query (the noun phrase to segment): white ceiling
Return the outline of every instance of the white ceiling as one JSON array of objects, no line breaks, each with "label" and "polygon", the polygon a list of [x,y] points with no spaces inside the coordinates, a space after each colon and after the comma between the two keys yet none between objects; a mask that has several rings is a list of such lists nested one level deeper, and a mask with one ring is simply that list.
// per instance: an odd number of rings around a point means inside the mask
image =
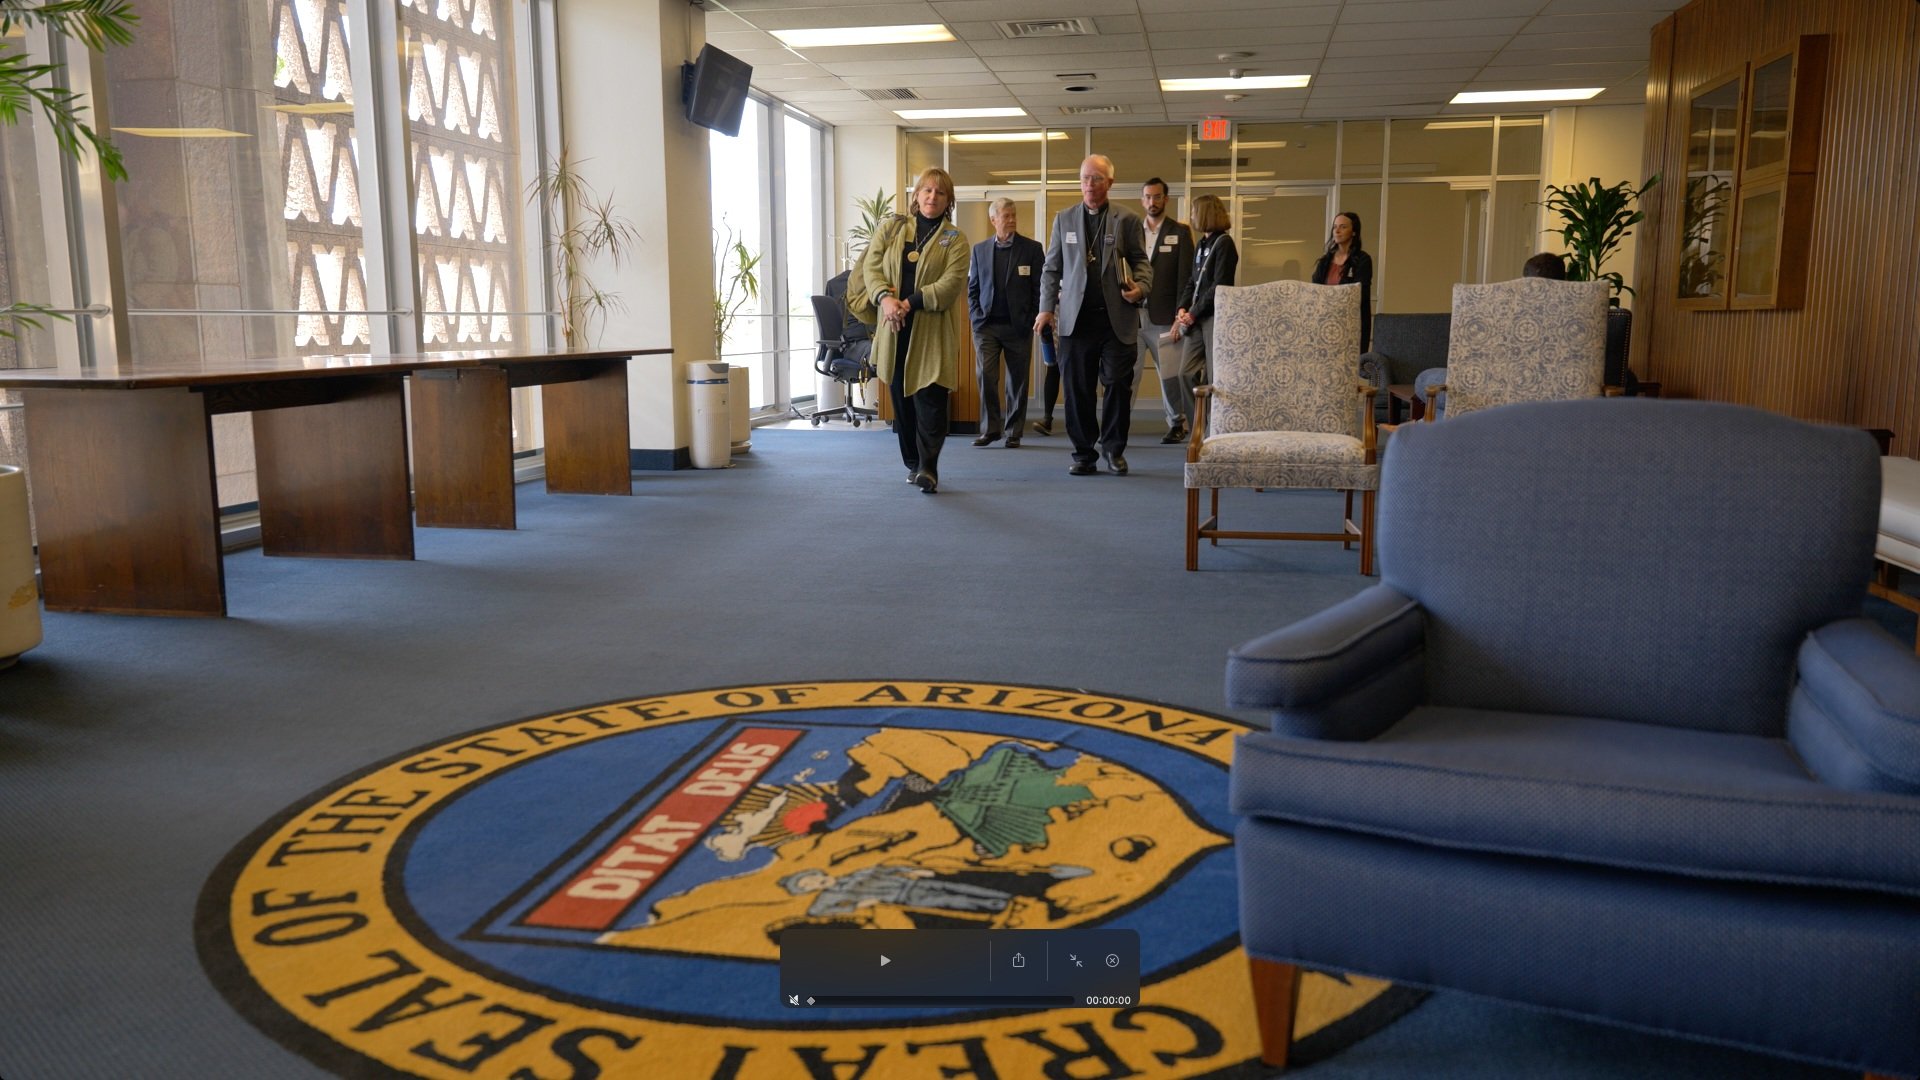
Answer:
[{"label": "white ceiling", "polygon": [[[835,4],[790,0],[704,0],[708,41],[753,66],[753,85],[830,123],[984,128],[1050,125],[1190,122],[1201,117],[1271,120],[1489,113],[1497,108],[1447,105],[1457,91],[1605,86],[1591,104],[1634,104],[1643,101],[1651,28],[1686,0],[964,0],[848,0]],[[959,40],[935,44],[789,49],[768,30],[904,23],[944,23]],[[1162,92],[1159,78],[1225,76],[1230,66],[1250,75],[1309,75],[1313,81],[1303,90],[1249,90],[1241,101],[1228,103],[1220,92]],[[893,109],[1023,107],[1032,118],[907,123]],[[1092,22],[1095,35],[1012,40],[1000,22],[1077,18]],[[924,101],[872,101],[861,90],[910,89]],[[1075,106],[1123,106],[1121,114],[1081,116],[1062,111]],[[1229,51],[1251,55],[1222,62]]]}]

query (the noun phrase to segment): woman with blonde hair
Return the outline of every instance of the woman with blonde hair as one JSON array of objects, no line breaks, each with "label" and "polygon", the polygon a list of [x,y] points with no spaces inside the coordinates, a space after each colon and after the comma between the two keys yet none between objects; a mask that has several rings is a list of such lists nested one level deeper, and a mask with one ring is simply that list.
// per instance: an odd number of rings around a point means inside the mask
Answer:
[{"label": "woman with blonde hair", "polygon": [[909,482],[928,495],[937,491],[939,455],[949,424],[949,394],[958,381],[957,362],[962,335],[967,332],[967,282],[971,250],[963,231],[946,219],[955,199],[952,178],[941,168],[929,168],[915,181],[910,215],[893,215],[883,223],[861,259],[856,280],[863,282],[863,297],[876,315],[873,354],[877,373],[889,388],[896,435]]},{"label": "woman with blonde hair", "polygon": [[1210,383],[1213,330],[1214,288],[1220,285],[1234,285],[1238,260],[1237,247],[1229,234],[1231,226],[1225,202],[1216,195],[1206,194],[1193,199],[1191,226],[1202,235],[1196,247],[1195,263],[1188,290],[1175,321],[1174,332],[1188,341],[1181,377],[1191,386]]}]

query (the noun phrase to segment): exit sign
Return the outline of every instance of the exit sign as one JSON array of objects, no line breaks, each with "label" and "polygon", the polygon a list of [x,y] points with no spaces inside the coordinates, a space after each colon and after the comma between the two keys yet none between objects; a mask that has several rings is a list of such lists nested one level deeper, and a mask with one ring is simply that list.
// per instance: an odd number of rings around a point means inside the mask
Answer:
[{"label": "exit sign", "polygon": [[1200,140],[1207,142],[1229,141],[1231,137],[1231,121],[1223,118],[1208,118],[1200,120]]}]

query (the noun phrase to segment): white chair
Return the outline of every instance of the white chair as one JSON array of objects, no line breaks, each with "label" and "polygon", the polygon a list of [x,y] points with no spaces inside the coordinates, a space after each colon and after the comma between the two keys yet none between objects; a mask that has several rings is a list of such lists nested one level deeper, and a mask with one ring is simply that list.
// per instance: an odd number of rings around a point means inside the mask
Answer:
[{"label": "white chair", "polygon": [[[1215,296],[1213,384],[1197,389],[1197,414],[1185,469],[1187,570],[1197,570],[1200,538],[1217,547],[1218,539],[1318,540],[1360,544],[1360,573],[1371,574],[1375,496],[1379,481],[1372,402],[1375,388],[1355,377],[1355,358],[1359,353],[1360,286],[1324,286],[1284,281],[1246,287],[1218,287]],[[1219,528],[1219,488],[1333,489],[1347,493],[1342,531],[1322,533],[1231,531]],[[1200,489],[1210,492],[1210,516],[1203,524],[1199,517]],[[1362,492],[1361,523],[1352,522],[1352,492]]]}]

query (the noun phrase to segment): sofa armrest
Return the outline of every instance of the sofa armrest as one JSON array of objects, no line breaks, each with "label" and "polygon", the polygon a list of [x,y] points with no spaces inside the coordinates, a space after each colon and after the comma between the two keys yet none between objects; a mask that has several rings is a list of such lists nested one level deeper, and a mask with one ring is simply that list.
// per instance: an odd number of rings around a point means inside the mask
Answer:
[{"label": "sofa armrest", "polygon": [[1810,772],[1824,783],[1845,789],[1920,794],[1920,659],[1869,619],[1857,618],[1833,622],[1809,634],[1798,652],[1798,683],[1789,706],[1787,735]]},{"label": "sofa armrest", "polygon": [[1326,610],[1232,649],[1226,670],[1226,700],[1233,707],[1274,709],[1273,725],[1275,732],[1312,738],[1361,739],[1372,737],[1409,711],[1424,695],[1424,612],[1418,603],[1388,586],[1376,584]]}]

